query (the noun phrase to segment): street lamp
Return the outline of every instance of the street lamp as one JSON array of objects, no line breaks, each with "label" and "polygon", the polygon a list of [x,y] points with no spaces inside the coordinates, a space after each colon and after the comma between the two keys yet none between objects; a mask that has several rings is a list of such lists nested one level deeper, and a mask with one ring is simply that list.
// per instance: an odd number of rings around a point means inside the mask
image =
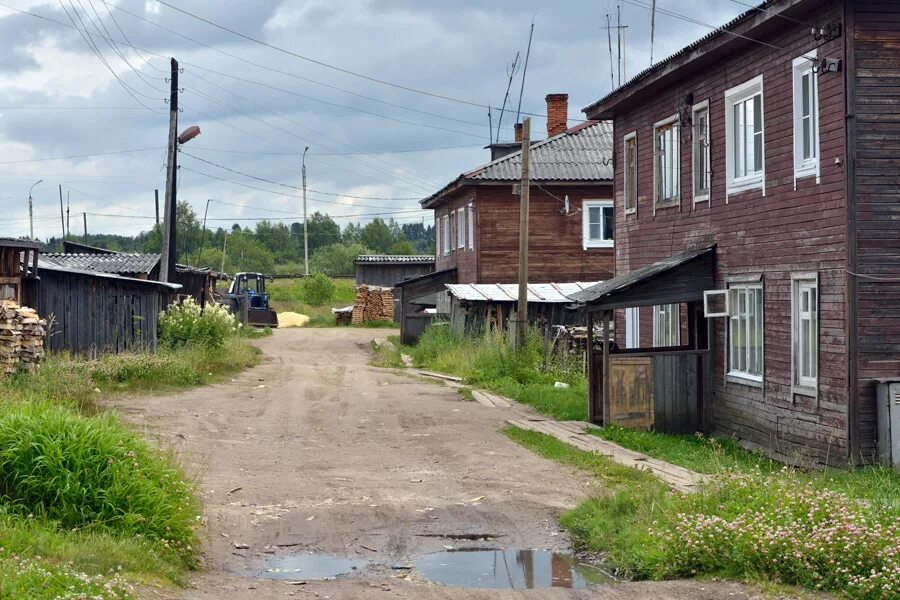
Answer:
[{"label": "street lamp", "polygon": [[160,262],[160,281],[170,283],[174,280],[176,270],[175,266],[177,253],[176,238],[177,188],[177,147],[200,135],[200,128],[196,125],[188,127],[180,135],[176,135],[177,121],[177,106],[174,110],[170,110],[170,121],[165,208],[165,212],[162,231],[163,235]]},{"label": "street lamp", "polygon": [[28,198],[29,210],[30,234],[30,239],[34,241],[33,218],[33,210],[32,191],[38,184],[42,183],[43,179],[39,179],[33,184],[29,190]]},{"label": "street lamp", "polygon": [[305,277],[309,276],[308,240],[307,213],[307,191],[305,158],[310,146],[306,146],[303,153],[302,160],[302,178],[303,200],[303,220],[304,242]]}]

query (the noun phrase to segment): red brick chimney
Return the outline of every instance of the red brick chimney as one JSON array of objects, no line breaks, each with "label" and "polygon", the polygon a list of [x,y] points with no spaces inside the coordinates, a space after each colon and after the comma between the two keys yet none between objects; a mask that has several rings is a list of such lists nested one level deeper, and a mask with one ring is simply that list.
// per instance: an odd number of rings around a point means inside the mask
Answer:
[{"label": "red brick chimney", "polygon": [[516,123],[514,126],[514,141],[521,144],[523,135],[523,123]]},{"label": "red brick chimney", "polygon": [[547,113],[547,133],[548,137],[552,137],[566,131],[568,118],[568,94],[548,94],[546,97]]}]

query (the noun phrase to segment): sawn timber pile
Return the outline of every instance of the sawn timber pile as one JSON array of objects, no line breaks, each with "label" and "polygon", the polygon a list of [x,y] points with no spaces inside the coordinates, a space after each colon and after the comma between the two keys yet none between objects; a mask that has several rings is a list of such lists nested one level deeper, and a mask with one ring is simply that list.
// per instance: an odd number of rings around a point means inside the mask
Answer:
[{"label": "sawn timber pile", "polygon": [[361,324],[365,322],[383,320],[394,320],[394,306],[392,289],[374,286],[361,285],[357,287],[351,322],[355,324]]},{"label": "sawn timber pile", "polygon": [[18,369],[34,370],[38,365],[43,355],[43,345],[46,334],[46,321],[40,318],[35,310],[21,306],[13,300],[0,301],[0,376],[15,373]]}]

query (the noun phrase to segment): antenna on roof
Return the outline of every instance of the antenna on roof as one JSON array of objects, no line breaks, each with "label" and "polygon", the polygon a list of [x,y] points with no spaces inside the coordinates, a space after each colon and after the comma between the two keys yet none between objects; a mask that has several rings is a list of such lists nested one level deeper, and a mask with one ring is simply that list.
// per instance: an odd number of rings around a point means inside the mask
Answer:
[{"label": "antenna on roof", "polygon": [[607,23],[608,41],[609,49],[610,65],[611,87],[613,89],[615,89],[615,79],[612,60],[611,28],[610,15],[606,14]]},{"label": "antenna on roof", "polygon": [[496,138],[496,142],[499,142],[499,138],[503,115],[507,103],[509,98],[509,93],[513,79],[518,70],[518,64],[520,56],[520,52],[517,52],[515,59],[508,68],[508,84],[506,92],[499,116]]},{"label": "antenna on roof", "polygon": [[534,22],[532,21],[530,28],[529,38],[524,65],[519,97],[518,102],[516,118],[515,123],[519,123],[519,120],[521,112],[521,107],[526,75],[527,75],[527,70],[530,54],[530,50],[533,36],[534,26]]},{"label": "antenna on roof", "polygon": [[650,48],[650,65],[653,66],[653,55],[655,32],[655,22],[656,4],[656,0],[652,0],[651,13],[651,25]]}]

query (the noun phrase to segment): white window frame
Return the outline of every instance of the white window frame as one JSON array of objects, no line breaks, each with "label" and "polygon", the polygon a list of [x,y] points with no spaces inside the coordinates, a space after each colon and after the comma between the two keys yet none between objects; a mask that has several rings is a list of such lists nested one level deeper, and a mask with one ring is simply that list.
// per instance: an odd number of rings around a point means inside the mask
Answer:
[{"label": "white window frame", "polygon": [[[638,181],[637,177],[638,169],[638,154],[637,137],[636,130],[624,136],[622,145],[623,153],[622,161],[623,167],[623,209],[625,215],[636,214],[638,205]],[[628,169],[627,158],[627,148],[630,141],[634,141],[634,160],[631,170]],[[633,190],[633,205],[630,209],[628,206],[628,199],[629,189]]]},{"label": "white window frame", "polygon": [[[726,377],[728,381],[759,387],[763,385],[765,370],[765,292],[761,274],[728,276],[726,284],[730,296],[729,305],[729,315],[726,326],[725,363]],[[750,361],[750,318],[752,313],[749,302],[745,303],[746,309],[741,313],[740,295],[743,291],[748,299],[753,291],[753,296],[758,290],[760,298],[758,310],[755,316],[759,334],[759,353],[756,359],[758,363],[758,373],[750,371],[746,368]],[[735,322],[737,327],[746,327],[746,343],[743,349],[745,353],[745,364],[737,367],[733,366],[735,361],[732,345],[734,333]]]},{"label": "white window frame", "polygon": [[469,250],[474,250],[474,235],[475,231],[474,224],[475,212],[474,207],[474,203],[469,203],[467,207],[468,213],[468,246]]},{"label": "white window frame", "polygon": [[466,243],[466,229],[465,208],[460,208],[456,211],[457,215],[457,249],[465,249]]},{"label": "white window frame", "polygon": [[[675,303],[673,304],[657,305],[653,306],[653,347],[676,347],[681,345],[680,304]],[[670,338],[674,332],[674,340]]]},{"label": "white window frame", "polygon": [[[653,181],[654,215],[657,208],[666,208],[680,205],[681,197],[681,176],[680,143],[681,136],[679,118],[678,113],[655,123],[653,130]],[[673,178],[674,195],[666,198],[661,197],[661,182],[659,178],[659,170],[660,156],[657,135],[659,129],[671,126],[673,140],[671,161],[674,167],[672,174]]]},{"label": "white window frame", "polygon": [[442,239],[441,222],[441,218],[437,217],[435,220],[435,249],[437,258],[442,256]]},{"label": "white window frame", "polygon": [[626,349],[635,349],[640,348],[640,307],[629,307],[625,309],[625,345]]},{"label": "white window frame", "polygon": [[[763,76],[760,75],[745,83],[726,90],[725,95],[726,141],[726,203],[729,196],[735,194],[751,190],[760,189],[765,196],[766,147],[765,142],[765,102],[763,88]],[[761,151],[761,170],[750,175],[735,177],[735,157],[734,106],[757,95],[760,95],[761,131],[760,142],[762,146]]]},{"label": "white window frame", "polygon": [[[820,142],[818,77],[813,62],[809,59],[815,59],[817,55],[815,48],[802,56],[794,59],[792,63],[793,98],[793,144],[794,166],[794,184],[795,190],[797,179],[814,175],[818,184],[820,180]],[[810,116],[811,148],[813,155],[809,158],[803,158],[803,146],[802,79],[807,73],[810,77],[812,86],[810,98],[812,104]]]},{"label": "white window frame", "polygon": [[[614,202],[611,200],[584,200],[582,204],[583,218],[583,249],[596,248],[611,248],[614,246],[615,232],[615,221]],[[610,209],[612,214],[613,224],[613,234],[611,238],[603,237],[603,229],[601,221],[601,239],[592,239],[590,236],[590,208]]]},{"label": "white window frame", "polygon": [[442,248],[444,257],[450,255],[450,236],[449,219],[449,215],[445,215],[442,217],[443,223],[442,231],[443,235],[443,241]]},{"label": "white window frame", "polygon": [[[711,157],[710,147],[711,143],[709,101],[705,100],[692,106],[692,131],[691,142],[692,154],[691,175],[692,191],[694,204],[704,202],[708,202],[710,198],[712,178]],[[706,113],[706,132],[702,151],[707,169],[705,174],[707,187],[705,191],[698,190],[697,185],[697,116],[701,113]]]},{"label": "white window frame", "polygon": [[[791,273],[791,303],[792,319],[791,323],[792,387],[792,394],[798,394],[818,398],[818,385],[820,332],[819,323],[821,322],[820,309],[821,304],[819,278],[817,271],[810,273]],[[803,351],[803,341],[800,334],[801,324],[804,319],[814,320],[811,327],[814,345],[811,349],[811,365],[815,365],[815,373],[812,377],[801,374],[800,369],[800,362]],[[805,290],[815,290],[815,301],[808,312],[810,316],[805,316],[800,308],[800,295]]]}]

